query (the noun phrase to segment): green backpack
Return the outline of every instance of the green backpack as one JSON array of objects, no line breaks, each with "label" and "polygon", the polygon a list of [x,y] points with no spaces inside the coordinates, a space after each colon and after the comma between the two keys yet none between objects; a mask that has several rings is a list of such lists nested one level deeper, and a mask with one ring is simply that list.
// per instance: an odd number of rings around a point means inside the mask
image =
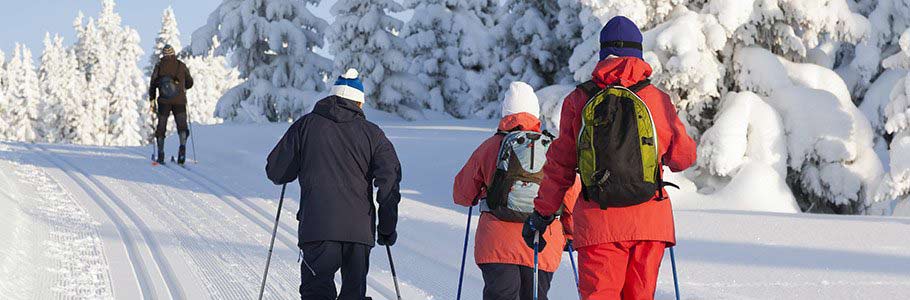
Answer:
[{"label": "green backpack", "polygon": [[649,201],[658,193],[658,200],[664,200],[662,187],[676,185],[663,181],[661,177],[661,159],[659,154],[658,138],[652,115],[646,104],[636,93],[651,83],[646,79],[627,88],[619,85],[612,85],[601,89],[591,80],[578,86],[589,98],[582,111],[582,125],[577,141],[578,169],[582,182],[584,200],[597,202],[601,208],[634,206]]}]

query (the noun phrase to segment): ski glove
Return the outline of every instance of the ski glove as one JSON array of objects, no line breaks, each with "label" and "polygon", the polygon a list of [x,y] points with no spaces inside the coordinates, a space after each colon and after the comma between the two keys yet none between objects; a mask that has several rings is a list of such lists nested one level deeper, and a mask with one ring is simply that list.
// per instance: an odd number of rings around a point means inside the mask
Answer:
[{"label": "ski glove", "polygon": [[566,244],[563,250],[564,252],[568,252],[571,253],[569,249],[574,250],[573,240],[571,239],[567,239],[566,242]]},{"label": "ski glove", "polygon": [[525,220],[522,231],[522,236],[525,241],[527,246],[533,249],[534,247],[534,240],[535,234],[539,234],[540,236],[538,243],[538,251],[542,251],[546,247],[546,242],[543,236],[548,226],[555,220],[554,216],[545,217],[536,211],[535,211]]},{"label": "ski glove", "polygon": [[395,243],[397,239],[397,232],[394,231],[390,234],[386,234],[378,233],[377,243],[380,245],[385,246],[393,246]]}]

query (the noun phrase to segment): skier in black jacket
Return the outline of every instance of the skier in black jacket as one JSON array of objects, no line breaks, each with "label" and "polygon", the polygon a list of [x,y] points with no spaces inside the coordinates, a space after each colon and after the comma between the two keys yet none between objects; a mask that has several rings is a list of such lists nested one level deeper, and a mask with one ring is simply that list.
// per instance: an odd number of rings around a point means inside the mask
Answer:
[{"label": "skier in black jacket", "polygon": [[[335,82],[331,96],[319,101],[312,112],[302,117],[292,125],[269,155],[266,170],[269,179],[276,184],[283,184],[298,179],[301,189],[300,209],[297,214],[299,246],[302,252],[300,299],[365,299],[366,279],[369,266],[369,254],[375,241],[381,245],[393,245],[397,238],[396,229],[400,192],[401,168],[395,149],[378,126],[366,120],[362,108],[364,99],[363,90],[356,70],[350,69]],[[342,275],[341,294],[336,293],[333,278],[340,267]],[[378,235],[375,239],[377,214],[373,201],[373,184],[379,189],[375,199],[378,204]]]},{"label": "skier in black jacket", "polygon": [[[190,133],[188,128],[187,117],[187,103],[186,90],[193,87],[194,82],[189,70],[184,63],[177,59],[175,49],[170,45],[164,45],[161,59],[154,68],[150,80],[149,97],[154,111],[155,107],[155,100],[157,100],[157,114],[158,122],[156,127],[155,136],[157,140],[157,163],[164,163],[164,147],[168,118],[173,112],[180,143],[177,160],[180,165],[184,164],[186,155],[186,143]],[[157,92],[162,89],[160,97]]]}]

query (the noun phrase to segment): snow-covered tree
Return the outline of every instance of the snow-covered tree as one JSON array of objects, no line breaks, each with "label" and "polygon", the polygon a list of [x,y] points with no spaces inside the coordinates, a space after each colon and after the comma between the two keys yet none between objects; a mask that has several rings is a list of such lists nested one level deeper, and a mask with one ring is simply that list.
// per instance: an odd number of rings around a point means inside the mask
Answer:
[{"label": "snow-covered tree", "polygon": [[41,99],[37,73],[33,64],[31,51],[23,45],[17,43],[12,57],[8,64],[7,69],[9,78],[8,105],[7,114],[4,118],[9,126],[5,137],[12,140],[32,142],[37,140],[36,130],[38,121],[38,106]]},{"label": "snow-covered tree", "polygon": [[88,85],[86,91],[86,114],[92,115],[93,122],[89,126],[96,135],[91,138],[91,143],[109,145],[139,145],[151,134],[150,115],[147,98],[145,94],[147,84],[138,63],[142,53],[137,32],[131,28],[122,26],[120,15],[114,11],[115,5],[114,0],[102,0],[102,9],[97,19],[90,19],[83,27],[81,12],[74,25],[77,31],[77,41],[73,48],[80,66],[80,70],[85,74]]},{"label": "snow-covered tree", "polygon": [[493,25],[493,15],[497,1],[485,0],[433,0],[427,1],[405,0],[405,6],[415,11],[401,34],[409,43],[410,51],[407,56],[412,60],[411,73],[416,74],[420,81],[430,89],[425,103],[431,110],[444,111],[457,117],[490,116],[498,112],[497,98],[498,83],[494,73],[497,62],[492,54],[495,43],[495,36],[489,32]]},{"label": "snow-covered tree", "polygon": [[413,118],[418,111],[431,107],[425,102],[425,89],[415,76],[407,73],[410,63],[405,55],[408,49],[406,41],[397,35],[401,30],[403,22],[387,14],[401,12],[404,8],[394,0],[340,0],[330,8],[335,20],[328,29],[329,50],[334,54],[334,73],[340,74],[351,68],[359,69],[364,86],[367,102],[382,110],[396,112],[407,118]]},{"label": "snow-covered tree", "polygon": [[68,142],[81,143],[80,132],[84,129],[80,126],[85,122],[85,110],[82,93],[85,83],[84,77],[78,71],[78,64],[73,53],[65,48],[62,37],[55,35],[52,40],[50,35],[46,34],[44,42],[45,49],[41,58],[41,63],[38,74],[43,101],[39,109],[40,115],[38,131],[42,141],[51,142]]},{"label": "snow-covered tree", "polygon": [[910,83],[907,71],[910,67],[910,29],[906,29],[900,38],[899,43],[901,51],[884,60],[883,64],[887,69],[900,70],[901,76],[894,85],[890,93],[890,100],[884,108],[883,113],[885,120],[884,127],[887,133],[893,136],[890,143],[889,154],[890,170],[883,181],[877,197],[881,200],[887,200],[896,199],[903,209],[894,212],[900,215],[910,215],[910,208],[907,204],[910,193],[910,129],[910,90]]},{"label": "snow-covered tree", "polygon": [[331,61],[313,52],[314,48],[323,46],[324,34],[327,23],[311,13],[306,6],[319,4],[317,0],[294,1],[290,0],[225,0],[209,17],[207,24],[193,32],[192,45],[192,54],[201,55],[212,49],[212,38],[216,36],[221,44],[215,49],[216,56],[231,53],[232,63],[240,72],[245,81],[225,94],[219,101],[217,115],[222,118],[240,121],[286,121],[294,119],[309,111],[320,93],[326,90],[325,81],[331,68]]},{"label": "snow-covered tree", "polygon": [[834,71],[815,64],[794,63],[763,48],[744,48],[739,50],[734,58],[734,79],[740,88],[759,94],[780,115],[787,130],[788,181],[803,211],[845,213],[862,213],[873,204],[876,187],[883,174],[881,162],[873,150],[873,131],[866,118],[853,103],[847,86]]},{"label": "snow-covered tree", "polygon": [[228,67],[227,59],[223,56],[218,56],[214,55],[214,48],[203,56],[192,56],[182,59],[194,78],[194,87],[187,91],[188,105],[188,116],[189,120],[195,123],[206,124],[212,124],[221,123],[222,119],[216,116],[216,105],[219,98],[229,90],[242,82],[239,77],[239,71],[235,68]]},{"label": "snow-covered tree", "polygon": [[580,40],[580,27],[577,21],[578,12],[571,14],[571,8],[580,9],[577,5],[568,7],[564,11],[562,6],[572,4],[565,1],[558,2],[544,0],[534,1],[508,0],[497,12],[497,23],[494,32],[498,39],[495,51],[500,60],[499,81],[500,94],[504,93],[512,81],[523,81],[535,88],[539,88],[564,81],[570,76],[567,67],[571,51]]},{"label": "snow-covered tree", "polygon": [[178,54],[181,51],[182,47],[180,39],[180,32],[178,28],[177,20],[173,10],[169,5],[162,14],[161,27],[152,50],[149,57],[149,63],[145,69],[145,75],[150,76],[154,69],[154,66],[159,62],[162,55],[162,50],[165,45],[171,45]]},{"label": "snow-covered tree", "polygon": [[7,113],[9,102],[6,95],[8,88],[8,82],[6,60],[5,53],[2,51],[0,51],[0,139],[5,139],[8,129],[8,123],[4,119]]}]

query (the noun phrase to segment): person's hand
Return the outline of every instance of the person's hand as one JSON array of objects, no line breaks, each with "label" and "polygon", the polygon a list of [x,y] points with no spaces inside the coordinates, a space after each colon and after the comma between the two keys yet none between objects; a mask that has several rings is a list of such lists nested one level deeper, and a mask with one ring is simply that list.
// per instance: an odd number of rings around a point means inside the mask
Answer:
[{"label": "person's hand", "polygon": [[533,249],[534,247],[534,241],[535,235],[539,235],[538,244],[538,251],[542,251],[546,246],[546,241],[543,237],[543,235],[546,231],[547,227],[552,223],[555,218],[554,216],[545,217],[536,211],[535,211],[525,220],[522,231],[522,236],[525,241],[527,246]]},{"label": "person's hand", "polygon": [[386,246],[393,246],[395,243],[397,239],[397,232],[394,231],[390,234],[386,234],[378,233],[377,242],[379,245]]},{"label": "person's hand", "polygon": [[573,240],[570,238],[569,237],[566,241],[566,243],[563,251],[571,253],[572,250],[574,250]]}]

